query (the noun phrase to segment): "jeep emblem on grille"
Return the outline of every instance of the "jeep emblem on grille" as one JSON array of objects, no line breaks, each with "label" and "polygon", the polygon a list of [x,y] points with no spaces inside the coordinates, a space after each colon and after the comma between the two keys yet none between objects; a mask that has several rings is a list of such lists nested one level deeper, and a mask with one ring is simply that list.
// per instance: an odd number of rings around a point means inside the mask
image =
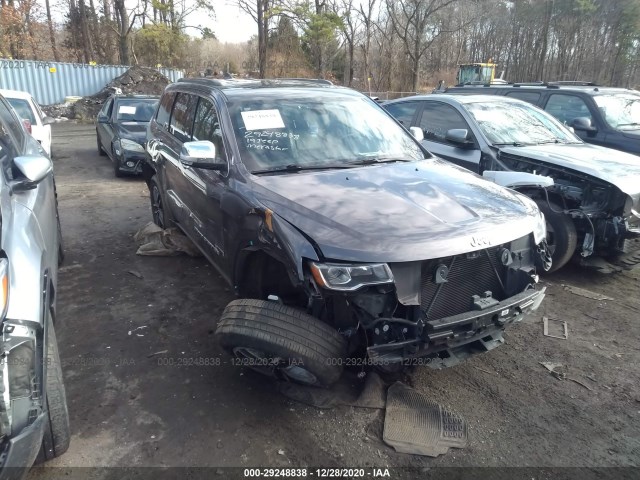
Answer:
[{"label": "jeep emblem on grille", "polygon": [[489,246],[491,245],[491,241],[486,237],[482,236],[472,236],[470,244],[472,247]]}]

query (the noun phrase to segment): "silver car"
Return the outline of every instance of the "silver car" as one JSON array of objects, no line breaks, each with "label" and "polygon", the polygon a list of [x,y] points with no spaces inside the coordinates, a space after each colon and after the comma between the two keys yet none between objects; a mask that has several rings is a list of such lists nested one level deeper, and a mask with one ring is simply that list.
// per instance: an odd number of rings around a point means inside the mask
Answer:
[{"label": "silver car", "polygon": [[68,448],[70,434],[65,392],[54,327],[55,321],[58,268],[62,250],[54,179],[51,160],[38,142],[28,134],[22,123],[6,100],[0,96],[0,217],[1,227],[0,250],[0,311],[2,326],[0,369],[0,478],[17,478],[37,460],[44,461],[60,455]]}]

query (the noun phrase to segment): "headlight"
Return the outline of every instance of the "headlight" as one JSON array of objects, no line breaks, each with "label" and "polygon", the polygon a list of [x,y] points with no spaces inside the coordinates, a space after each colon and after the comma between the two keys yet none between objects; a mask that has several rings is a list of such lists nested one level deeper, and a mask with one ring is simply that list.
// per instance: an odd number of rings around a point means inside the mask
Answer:
[{"label": "headlight", "polygon": [[393,283],[393,275],[388,265],[383,263],[375,264],[362,264],[356,265],[334,264],[323,264],[310,262],[310,267],[314,278],[319,285],[329,289],[343,291],[352,291],[364,286]]},{"label": "headlight", "polygon": [[3,319],[7,311],[8,304],[9,286],[9,266],[7,258],[0,258],[0,320]]},{"label": "headlight", "polygon": [[141,153],[145,151],[143,146],[140,144],[134,141],[127,139],[121,139],[120,142],[122,149],[124,150],[136,152],[140,152]]},{"label": "headlight", "polygon": [[539,209],[536,216],[536,220],[533,232],[535,244],[537,245],[541,243],[545,239],[547,234],[546,225],[546,220],[543,213]]}]

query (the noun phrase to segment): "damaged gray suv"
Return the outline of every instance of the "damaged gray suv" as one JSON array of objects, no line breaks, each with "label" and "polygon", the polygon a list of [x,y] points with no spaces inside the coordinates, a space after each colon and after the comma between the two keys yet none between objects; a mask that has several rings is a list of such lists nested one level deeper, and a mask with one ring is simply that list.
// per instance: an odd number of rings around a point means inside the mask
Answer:
[{"label": "damaged gray suv", "polygon": [[150,126],[147,148],[150,158],[143,171],[149,186],[153,219],[160,227],[178,225],[233,287],[239,298],[227,305],[215,332],[222,345],[243,364],[263,373],[311,385],[327,385],[338,380],[345,365],[373,365],[393,370],[420,362],[436,368],[453,365],[470,354],[490,350],[501,343],[503,329],[539,307],[545,291],[537,286],[536,269],[549,269],[550,259],[545,246],[545,219],[533,201],[432,156],[372,100],[355,91],[320,81],[282,80],[225,81],[190,78],[168,86]]}]

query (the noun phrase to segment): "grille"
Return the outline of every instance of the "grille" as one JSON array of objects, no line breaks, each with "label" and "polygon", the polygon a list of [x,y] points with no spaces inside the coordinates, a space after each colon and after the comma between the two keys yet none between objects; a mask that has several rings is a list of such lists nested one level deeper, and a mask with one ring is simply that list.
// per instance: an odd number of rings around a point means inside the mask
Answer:
[{"label": "grille", "polygon": [[[498,273],[504,279],[504,268],[499,259],[498,253],[501,246],[466,254],[424,262],[422,266],[421,281],[421,307],[428,319],[436,319],[467,312],[473,309],[472,295],[481,295],[486,291],[491,291],[495,299],[504,300],[504,293]],[[446,265],[449,270],[446,283],[435,284],[435,270],[440,265]]]}]

